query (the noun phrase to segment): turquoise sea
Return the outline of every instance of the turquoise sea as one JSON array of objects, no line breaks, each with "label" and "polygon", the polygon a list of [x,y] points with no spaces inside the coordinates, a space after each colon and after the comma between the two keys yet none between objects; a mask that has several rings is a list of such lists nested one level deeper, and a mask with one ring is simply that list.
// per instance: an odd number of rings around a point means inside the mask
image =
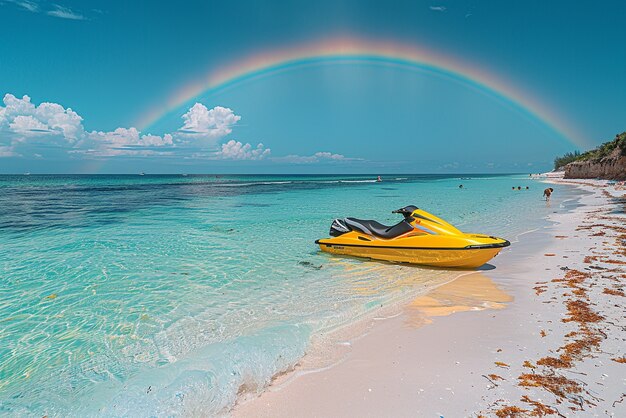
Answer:
[{"label": "turquoise sea", "polygon": [[[0,414],[31,416],[141,416],[214,415],[233,405],[239,391],[261,391],[274,375],[297,363],[308,349],[311,337],[345,325],[378,307],[406,299],[450,280],[448,271],[330,256],[319,251],[313,240],[326,236],[333,217],[355,216],[390,223],[400,220],[390,211],[412,203],[442,217],[464,230],[501,236],[514,242],[521,233],[545,226],[544,217],[573,196],[567,188],[557,188],[550,208],[540,197],[545,186],[522,175],[499,176],[389,175],[377,184],[374,176],[206,176],[195,175],[55,176],[0,176]],[[511,190],[518,185],[530,190]]]}]

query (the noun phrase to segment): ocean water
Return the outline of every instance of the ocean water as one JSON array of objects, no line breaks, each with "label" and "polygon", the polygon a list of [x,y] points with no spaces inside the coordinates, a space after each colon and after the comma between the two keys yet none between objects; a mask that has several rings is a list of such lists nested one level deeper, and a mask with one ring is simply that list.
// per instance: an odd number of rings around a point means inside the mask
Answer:
[{"label": "ocean water", "polygon": [[[213,415],[228,410],[241,392],[260,392],[274,376],[297,363],[308,349],[312,337],[349,323],[379,307],[417,295],[448,281],[456,272],[337,257],[320,252],[313,240],[326,236],[334,217],[354,216],[390,223],[400,220],[391,210],[413,203],[468,231],[501,236],[514,242],[517,235],[545,226],[544,217],[574,197],[570,189],[557,186],[550,207],[541,199],[543,185],[525,176],[479,176],[391,175],[378,184],[369,176],[31,176],[0,176],[0,414],[31,416],[175,416],[193,414]],[[530,190],[511,190],[518,185]]]}]

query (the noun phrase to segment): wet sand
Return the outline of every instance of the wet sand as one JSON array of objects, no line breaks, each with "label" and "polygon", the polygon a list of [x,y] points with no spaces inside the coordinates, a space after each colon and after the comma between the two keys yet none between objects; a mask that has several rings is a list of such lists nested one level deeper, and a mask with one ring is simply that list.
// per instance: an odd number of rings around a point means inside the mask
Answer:
[{"label": "wet sand", "polygon": [[477,311],[487,309],[501,309],[505,307],[507,302],[511,302],[513,298],[496,285],[489,277],[480,272],[476,272],[462,276],[450,283],[440,286],[427,294],[416,298],[407,306],[405,314],[409,318],[414,317],[414,322],[418,325],[432,322],[432,317],[446,316],[456,313],[468,311]]},{"label": "wet sand", "polygon": [[416,299],[403,308],[400,314],[388,319],[371,322],[365,335],[342,344],[342,360],[331,367],[311,370],[303,366],[281,377],[265,392],[236,406],[233,416],[287,417],[370,416],[503,416],[626,416],[626,229],[626,216],[615,198],[624,194],[603,182],[577,181],[577,186],[593,193],[581,197],[580,206],[568,213],[551,215],[552,226],[523,236],[512,248],[497,257],[497,269],[467,274]]}]

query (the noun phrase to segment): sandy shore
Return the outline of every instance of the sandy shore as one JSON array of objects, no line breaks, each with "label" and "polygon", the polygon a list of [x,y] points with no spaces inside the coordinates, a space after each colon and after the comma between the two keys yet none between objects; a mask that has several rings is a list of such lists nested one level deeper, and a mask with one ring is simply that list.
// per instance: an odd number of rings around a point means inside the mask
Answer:
[{"label": "sandy shore", "polygon": [[262,395],[239,404],[231,413],[235,416],[284,417],[375,416],[451,416],[494,416],[503,417],[556,415],[567,416],[626,416],[626,218],[622,192],[604,182],[578,181],[572,183],[589,192],[580,198],[580,206],[567,213],[556,213],[550,216],[553,226],[523,236],[510,250],[502,253],[497,260],[498,268],[466,275],[415,300],[403,309],[400,315],[381,321],[372,321],[367,334],[344,345],[343,360],[331,367],[312,372],[301,369],[281,377]]}]

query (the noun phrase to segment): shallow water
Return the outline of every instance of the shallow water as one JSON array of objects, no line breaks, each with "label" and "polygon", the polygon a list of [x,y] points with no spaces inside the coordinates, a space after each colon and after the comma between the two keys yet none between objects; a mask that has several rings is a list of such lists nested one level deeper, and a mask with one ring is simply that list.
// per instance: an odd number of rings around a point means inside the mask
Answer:
[{"label": "shallow water", "polygon": [[[520,233],[544,226],[544,216],[564,206],[573,192],[558,185],[549,207],[541,198],[543,185],[524,176],[412,176],[406,175],[386,176],[381,184],[367,176],[0,176],[0,412],[21,415],[151,415],[214,414],[233,404],[240,390],[260,391],[275,374],[297,363],[306,351],[312,335],[347,324],[376,307],[427,291],[453,278],[454,272],[335,257],[319,252],[313,240],[326,236],[332,218],[347,216],[376,219],[386,224],[400,220],[390,211],[412,203],[442,217],[464,230],[500,236],[512,240]],[[518,185],[531,190],[511,190]]]}]

